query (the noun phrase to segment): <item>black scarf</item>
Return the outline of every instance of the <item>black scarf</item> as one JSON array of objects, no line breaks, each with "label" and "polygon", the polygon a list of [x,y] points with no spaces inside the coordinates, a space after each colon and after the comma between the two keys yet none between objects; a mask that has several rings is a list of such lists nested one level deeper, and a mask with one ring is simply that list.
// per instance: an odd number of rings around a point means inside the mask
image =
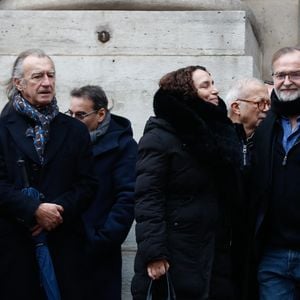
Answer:
[{"label": "black scarf", "polygon": [[154,112],[157,117],[164,119],[172,125],[181,140],[187,145],[187,149],[199,160],[211,164],[233,164],[238,165],[240,162],[239,142],[233,126],[230,120],[227,116],[227,111],[223,100],[219,98],[219,105],[217,106],[211,103],[205,101],[196,96],[184,95],[180,93],[159,89],[154,96]]},{"label": "black scarf", "polygon": [[274,88],[271,95],[271,104],[272,102],[271,108],[276,114],[286,116],[291,116],[300,115],[300,98],[298,98],[292,101],[283,101],[279,100],[274,90]]}]

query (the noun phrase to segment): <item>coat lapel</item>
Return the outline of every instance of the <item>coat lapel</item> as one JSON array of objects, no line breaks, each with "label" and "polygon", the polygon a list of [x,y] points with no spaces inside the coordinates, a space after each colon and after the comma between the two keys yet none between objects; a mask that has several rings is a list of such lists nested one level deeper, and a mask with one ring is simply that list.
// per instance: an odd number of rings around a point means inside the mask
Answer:
[{"label": "coat lapel", "polygon": [[21,153],[19,154],[23,153],[36,163],[40,164],[39,158],[37,153],[34,147],[32,138],[30,137],[26,137],[26,130],[28,129],[29,125],[26,120],[27,119],[17,113],[11,113],[6,125],[15,143],[18,147],[19,148]]},{"label": "coat lapel", "polygon": [[274,144],[274,134],[276,118],[276,115],[271,111],[265,121],[261,125],[261,129],[261,133],[258,138],[257,143],[257,151],[260,158],[258,162],[260,170],[262,171],[261,181],[262,187],[269,187],[271,180],[273,155],[274,147],[273,142]]},{"label": "coat lapel", "polygon": [[117,126],[117,125],[112,118],[109,128],[106,133],[94,144],[93,145],[93,155],[96,156],[100,155],[113,149],[119,147],[119,137],[122,133],[123,132],[121,127]]},{"label": "coat lapel", "polygon": [[[39,158],[35,148],[34,147],[32,138],[26,137],[25,133],[29,126],[25,118],[17,113],[13,113],[8,120],[7,125],[9,131],[14,141],[21,151],[23,153],[36,163],[40,164]],[[49,141],[46,145],[44,157],[45,157],[45,164],[49,162],[54,156],[57,152],[63,143],[67,134],[68,129],[66,125],[65,121],[60,112],[57,117],[51,122],[50,129],[50,137]]]},{"label": "coat lapel", "polygon": [[265,217],[268,204],[268,196],[272,179],[272,166],[274,146],[274,134],[276,118],[276,115],[271,111],[267,117],[260,126],[255,134],[257,146],[257,154],[260,158],[257,162],[257,167],[259,171],[255,173],[260,176],[258,177],[257,188],[258,197],[256,199],[257,203],[255,205],[257,208],[257,213],[255,231],[256,236],[262,224]]},{"label": "coat lapel", "polygon": [[96,156],[101,155],[101,154],[109,151],[119,146],[117,139],[110,139],[108,134],[108,136],[105,136],[101,139],[95,144],[93,146],[93,155]]},{"label": "coat lapel", "polygon": [[59,113],[55,119],[51,122],[50,129],[50,136],[49,141],[46,146],[44,158],[45,158],[45,164],[46,164],[53,158],[64,142],[68,131],[68,127],[66,122],[61,113]]}]

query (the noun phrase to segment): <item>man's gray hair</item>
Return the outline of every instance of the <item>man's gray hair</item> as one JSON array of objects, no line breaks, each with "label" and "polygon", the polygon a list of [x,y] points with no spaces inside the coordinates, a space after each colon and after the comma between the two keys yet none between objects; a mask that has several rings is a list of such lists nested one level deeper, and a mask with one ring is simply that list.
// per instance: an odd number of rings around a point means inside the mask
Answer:
[{"label": "man's gray hair", "polygon": [[53,65],[54,68],[54,64],[53,61],[43,50],[39,49],[28,49],[19,54],[14,63],[13,66],[10,79],[6,82],[5,87],[6,85],[6,93],[9,100],[11,100],[17,91],[16,87],[14,86],[13,81],[15,78],[18,79],[22,79],[24,75],[23,64],[24,61],[27,57],[32,56],[41,58],[45,57],[49,58]]},{"label": "man's gray hair", "polygon": [[232,85],[225,98],[225,102],[229,113],[231,112],[231,104],[239,98],[244,99],[245,95],[248,91],[247,87],[251,84],[255,84],[259,85],[264,86],[264,82],[262,80],[252,77],[248,78],[245,78],[238,80]]},{"label": "man's gray hair", "polygon": [[295,52],[300,52],[300,47],[299,45],[297,46],[290,46],[281,48],[278,50],[273,54],[271,62],[272,72],[273,74],[273,68],[274,62],[278,60],[281,56]]}]

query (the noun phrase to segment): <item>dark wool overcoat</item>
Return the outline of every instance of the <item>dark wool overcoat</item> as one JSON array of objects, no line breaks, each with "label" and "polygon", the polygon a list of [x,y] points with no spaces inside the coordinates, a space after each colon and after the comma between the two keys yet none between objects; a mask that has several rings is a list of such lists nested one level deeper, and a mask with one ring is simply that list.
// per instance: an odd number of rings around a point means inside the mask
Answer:
[{"label": "dark wool overcoat", "polygon": [[[263,254],[266,244],[270,243],[270,239],[273,235],[271,229],[274,224],[288,225],[289,231],[280,233],[287,244],[279,247],[290,247],[295,249],[299,248],[299,214],[300,206],[297,198],[300,192],[300,179],[299,175],[300,163],[300,144],[298,139],[287,154],[282,146],[283,132],[281,121],[282,116],[287,116],[295,114],[300,114],[300,99],[285,102],[278,99],[274,90],[271,95],[272,106],[266,117],[257,129],[254,136],[254,165],[252,182],[250,183],[252,187],[252,197],[251,206],[249,212],[248,248],[247,261],[245,264],[247,268],[245,283],[244,295],[243,299],[259,299],[257,275],[258,269],[258,265]],[[271,213],[275,206],[275,212]]]},{"label": "dark wool overcoat", "polygon": [[38,268],[35,256],[35,251],[31,237],[30,228],[36,224],[34,214],[40,202],[22,194],[21,190],[24,186],[23,176],[17,162],[20,158],[25,161],[30,184],[43,194],[41,201],[59,204],[64,208],[62,224],[48,234],[48,243],[62,297],[63,300],[85,299],[81,289],[83,288],[82,274],[84,230],[80,215],[87,207],[98,184],[92,175],[92,154],[89,135],[85,126],[78,121],[60,113],[54,118],[50,125],[50,135],[45,151],[45,164],[41,165],[31,137],[24,136],[31,121],[12,110],[0,119],[0,300],[39,300],[44,299],[40,285]]},{"label": "dark wool overcoat", "polygon": [[[233,236],[233,227],[238,194],[238,188],[231,189],[233,182],[238,183],[239,146],[238,140],[231,122],[227,118],[221,98],[219,107],[199,99],[159,90],[154,97],[154,108],[156,117],[151,117],[146,125],[144,135],[139,144],[137,170],[135,215],[136,219],[136,236],[138,247],[135,263],[135,273],[132,283],[132,292],[134,300],[144,300],[150,280],[146,270],[148,262],[166,258],[170,264],[170,274],[178,300],[227,299],[235,299],[232,258]],[[165,299],[159,297],[163,294],[164,278],[154,282],[156,299]]]},{"label": "dark wool overcoat", "polygon": [[87,252],[87,266],[86,278],[88,286],[86,299],[117,300],[121,300],[121,269],[122,265],[121,254],[121,245],[125,239],[131,227],[134,217],[134,198],[135,168],[137,156],[137,144],[133,138],[132,133],[131,124],[127,119],[112,114],[110,124],[106,133],[102,136],[93,144],[94,164],[95,173],[100,183],[97,193],[90,207],[85,213],[83,217],[88,239]]},{"label": "dark wool overcoat", "polygon": [[248,184],[251,188],[248,195],[250,200],[249,204],[249,208],[247,212],[247,242],[248,244],[247,251],[244,263],[245,269],[245,273],[243,276],[243,295],[242,299],[253,300],[259,300],[257,277],[258,265],[262,252],[263,244],[263,239],[266,237],[262,226],[267,210],[267,204],[269,199],[272,174],[272,162],[274,150],[274,144],[275,136],[273,136],[276,127],[279,128],[280,126],[276,121],[277,117],[271,109],[267,115],[267,116],[257,129],[254,136],[254,160],[252,176],[248,182]]}]

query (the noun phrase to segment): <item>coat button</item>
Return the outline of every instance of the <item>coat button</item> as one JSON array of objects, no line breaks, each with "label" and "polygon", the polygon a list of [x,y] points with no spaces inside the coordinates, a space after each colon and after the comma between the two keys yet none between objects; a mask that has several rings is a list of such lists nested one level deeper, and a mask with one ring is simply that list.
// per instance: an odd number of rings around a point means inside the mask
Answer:
[{"label": "coat button", "polygon": [[32,164],[32,170],[34,171],[38,171],[39,169],[39,165],[37,164]]}]

